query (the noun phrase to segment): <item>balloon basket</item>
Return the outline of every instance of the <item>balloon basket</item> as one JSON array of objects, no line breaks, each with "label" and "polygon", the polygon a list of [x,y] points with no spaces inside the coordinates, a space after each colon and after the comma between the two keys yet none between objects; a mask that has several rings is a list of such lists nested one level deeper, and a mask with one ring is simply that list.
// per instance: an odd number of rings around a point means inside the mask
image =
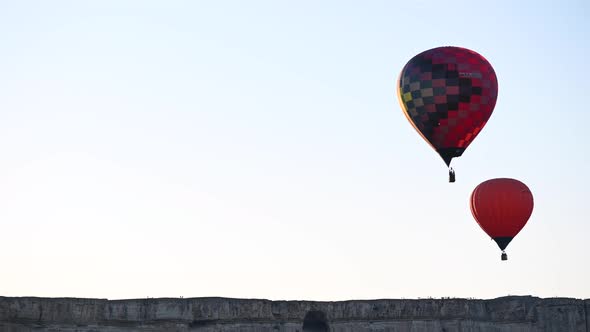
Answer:
[{"label": "balloon basket", "polygon": [[507,259],[507,254],[504,252],[502,252],[501,259],[502,261],[506,261]]}]

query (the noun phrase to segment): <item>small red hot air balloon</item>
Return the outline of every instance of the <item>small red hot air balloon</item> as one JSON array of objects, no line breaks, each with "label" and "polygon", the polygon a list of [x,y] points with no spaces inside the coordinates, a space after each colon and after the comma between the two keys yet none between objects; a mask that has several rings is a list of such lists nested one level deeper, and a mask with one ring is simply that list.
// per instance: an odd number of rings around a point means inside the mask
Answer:
[{"label": "small red hot air balloon", "polygon": [[398,82],[397,93],[404,114],[416,130],[437,152],[449,168],[449,182],[455,182],[455,175],[450,165],[452,159],[461,155],[483,128],[493,112],[498,94],[498,84],[496,75],[490,63],[481,55],[468,49],[457,47],[439,47],[422,52],[411,59],[401,71]]},{"label": "small red hot air balloon", "polygon": [[517,180],[508,178],[497,178],[483,182],[476,187],[472,193],[470,199],[470,206],[473,216],[482,229],[496,242],[502,251],[501,260],[507,260],[507,256],[504,250],[511,241],[521,230],[525,225],[531,216],[534,204],[532,194],[528,187],[523,183]]}]

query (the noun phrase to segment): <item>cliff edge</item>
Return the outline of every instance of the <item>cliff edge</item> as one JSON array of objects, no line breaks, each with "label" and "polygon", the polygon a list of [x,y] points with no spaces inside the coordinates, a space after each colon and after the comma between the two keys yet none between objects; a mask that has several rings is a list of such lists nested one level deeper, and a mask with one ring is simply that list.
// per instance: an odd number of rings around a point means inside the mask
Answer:
[{"label": "cliff edge", "polygon": [[239,331],[248,332],[279,331],[295,332],[312,331],[340,331],[344,332],[381,331],[410,331],[414,332],[431,331],[512,331],[516,332],[543,331],[567,331],[590,332],[590,299],[585,300],[568,298],[540,298],[529,296],[510,296],[487,300],[461,299],[408,299],[358,300],[331,302],[299,301],[276,301],[253,299],[213,298],[157,298],[121,300],[66,298],[0,297],[0,332],[41,331],[193,331]]}]

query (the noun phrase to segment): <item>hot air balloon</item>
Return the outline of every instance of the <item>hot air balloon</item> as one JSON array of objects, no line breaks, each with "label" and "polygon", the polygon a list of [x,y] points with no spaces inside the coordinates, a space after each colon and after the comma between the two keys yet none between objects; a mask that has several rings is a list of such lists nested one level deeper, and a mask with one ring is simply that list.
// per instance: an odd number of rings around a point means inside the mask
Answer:
[{"label": "hot air balloon", "polygon": [[498,91],[497,77],[490,63],[481,55],[468,49],[457,47],[439,47],[422,52],[411,59],[402,69],[398,82],[397,93],[403,111],[409,121],[418,132],[439,154],[449,168],[449,182],[455,182],[455,174],[450,165],[452,159],[461,155],[482,129],[492,114],[496,102]]},{"label": "hot air balloon", "polygon": [[485,181],[478,185],[471,194],[470,201],[470,206],[473,216],[482,229],[495,241],[502,251],[501,260],[507,260],[507,256],[505,252],[506,247],[525,225],[531,216],[534,204],[532,194],[528,187],[523,183],[517,180],[508,178],[498,178]]}]

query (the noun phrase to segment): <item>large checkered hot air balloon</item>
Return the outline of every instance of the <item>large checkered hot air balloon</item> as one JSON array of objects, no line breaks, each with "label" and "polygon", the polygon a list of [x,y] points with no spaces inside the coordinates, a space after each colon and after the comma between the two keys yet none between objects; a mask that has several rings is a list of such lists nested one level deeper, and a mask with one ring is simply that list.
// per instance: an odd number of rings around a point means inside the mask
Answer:
[{"label": "large checkered hot air balloon", "polygon": [[400,103],[407,118],[417,131],[439,154],[449,168],[449,182],[455,182],[455,174],[450,165],[452,158],[459,157],[479,133],[490,117],[496,102],[498,91],[497,77],[490,63],[481,55],[468,49],[457,47],[439,47],[422,52],[411,59],[402,70],[399,78],[397,91]]},{"label": "large checkered hot air balloon", "polygon": [[473,216],[482,229],[495,241],[502,251],[501,259],[506,261],[507,257],[505,250],[508,245],[513,239],[522,229],[529,219],[532,213],[534,204],[532,193],[526,185],[518,180],[507,178],[498,178],[485,181],[478,185],[471,194],[470,201],[470,206]]}]

